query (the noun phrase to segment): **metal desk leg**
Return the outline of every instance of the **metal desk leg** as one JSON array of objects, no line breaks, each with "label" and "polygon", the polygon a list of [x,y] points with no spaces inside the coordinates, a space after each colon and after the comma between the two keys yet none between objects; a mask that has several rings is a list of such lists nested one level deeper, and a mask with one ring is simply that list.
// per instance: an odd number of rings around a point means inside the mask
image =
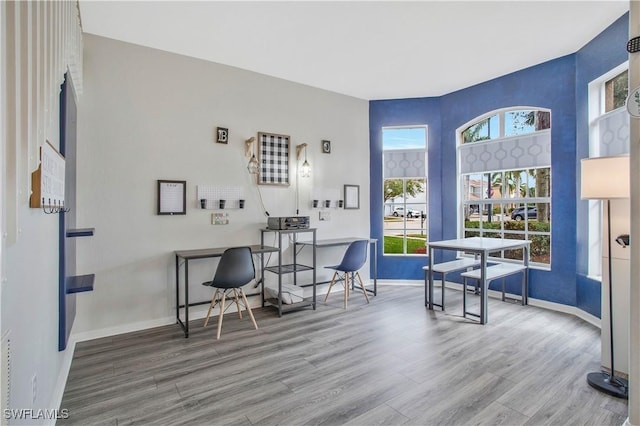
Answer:
[{"label": "metal desk leg", "polygon": [[377,294],[377,241],[373,241],[374,251],[373,261],[374,273],[374,291],[373,293],[375,297]]},{"label": "metal desk leg", "polygon": [[176,254],[175,258],[176,278],[176,323],[180,324],[180,315],[179,308],[180,310],[179,295],[179,258]]},{"label": "metal desk leg", "polygon": [[486,279],[487,277],[487,257],[488,253],[482,252],[481,255],[481,280],[480,278],[481,286],[481,290],[480,323],[482,324],[486,324],[488,320],[487,308],[488,306],[488,284]]},{"label": "metal desk leg", "polygon": [[[282,317],[283,312],[282,309],[282,233],[278,231],[278,236],[279,240],[278,245],[279,249],[278,264],[278,309],[279,317]],[[295,253],[295,248],[294,251]]]},{"label": "metal desk leg", "polygon": [[185,258],[185,298],[184,302],[185,308],[185,338],[188,338],[189,334],[189,292],[188,266],[189,260]]},{"label": "metal desk leg", "polygon": [[[313,239],[312,260],[313,272],[312,270],[313,288],[313,310],[316,310],[317,300],[317,291],[316,284],[317,278],[316,274],[317,266],[316,261],[317,263],[316,254],[316,232],[315,229],[312,233]],[[294,251],[295,253],[295,246]]]},{"label": "metal desk leg", "polygon": [[433,259],[433,249],[430,245],[429,250],[429,260],[428,283],[428,287],[426,293],[428,297],[428,309],[433,310],[433,264],[434,266]]},{"label": "metal desk leg", "polygon": [[522,297],[522,304],[527,306],[528,302],[528,298],[529,276],[529,245],[527,244],[524,248],[524,265],[526,269],[523,271],[524,277],[524,287]]}]

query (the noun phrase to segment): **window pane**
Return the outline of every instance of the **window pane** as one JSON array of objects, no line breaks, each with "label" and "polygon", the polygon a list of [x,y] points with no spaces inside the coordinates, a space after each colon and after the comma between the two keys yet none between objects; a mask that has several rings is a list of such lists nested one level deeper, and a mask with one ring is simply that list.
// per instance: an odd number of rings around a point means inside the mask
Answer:
[{"label": "window pane", "polygon": [[[502,170],[482,172],[481,168],[491,169],[496,167],[498,163],[482,160],[467,164],[461,169],[474,172],[460,176],[462,184],[461,203],[463,209],[462,234],[466,237],[478,236],[490,238],[499,238],[535,241],[535,250],[531,249],[531,258],[534,262],[550,264],[551,176],[550,167],[509,170]],[[513,137],[551,128],[551,116],[549,112],[532,109],[507,111],[501,114],[504,119],[503,128],[496,132],[489,129],[491,119],[484,119],[469,127],[462,136],[464,141],[478,141],[489,138],[493,139],[491,147],[493,155],[512,155],[511,144],[515,142],[526,145],[525,152],[529,144],[540,144],[540,149],[546,149],[549,136]],[[503,258],[517,260],[523,260],[524,249],[490,253],[491,258]],[[471,151],[460,151],[462,156],[465,152],[477,155],[485,151],[477,151],[477,147],[466,147]],[[504,164],[517,164],[513,162]]]},{"label": "window pane", "polygon": [[499,115],[494,115],[494,116],[484,119],[472,125],[462,132],[463,143],[469,143],[500,137],[499,128]]},{"label": "window pane", "polygon": [[533,235],[528,238],[532,241],[530,252],[530,260],[534,262],[550,264],[551,252],[550,235]]},{"label": "window pane", "polygon": [[627,70],[605,83],[605,113],[621,107],[625,105],[625,101],[628,94],[628,71]]},{"label": "window pane", "polygon": [[427,179],[385,179],[383,183],[384,193],[384,210],[383,229],[384,239],[383,254],[426,254],[425,242],[428,235],[427,228],[428,224],[427,219],[426,191]]}]

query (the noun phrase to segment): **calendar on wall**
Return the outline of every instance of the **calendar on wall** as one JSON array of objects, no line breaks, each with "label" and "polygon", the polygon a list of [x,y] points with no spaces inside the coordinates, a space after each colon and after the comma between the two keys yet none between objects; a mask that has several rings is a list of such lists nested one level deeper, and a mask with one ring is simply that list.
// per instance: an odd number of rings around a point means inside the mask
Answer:
[{"label": "calendar on wall", "polygon": [[166,180],[157,180],[157,215],[182,215],[186,214],[186,181]]},{"label": "calendar on wall", "polygon": [[40,208],[45,207],[49,208],[58,207],[63,207],[65,199],[65,157],[57,151],[47,140],[40,148],[40,164],[37,170],[32,173],[32,192],[30,198],[30,208]]}]

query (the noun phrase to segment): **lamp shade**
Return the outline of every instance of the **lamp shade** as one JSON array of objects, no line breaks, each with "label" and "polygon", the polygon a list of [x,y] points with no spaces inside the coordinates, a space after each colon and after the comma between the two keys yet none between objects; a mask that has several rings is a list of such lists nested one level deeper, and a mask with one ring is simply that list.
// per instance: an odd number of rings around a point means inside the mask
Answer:
[{"label": "lamp shade", "polygon": [[602,157],[590,158],[581,160],[581,199],[617,199],[630,197],[630,163],[629,156],[616,156],[614,157]]}]

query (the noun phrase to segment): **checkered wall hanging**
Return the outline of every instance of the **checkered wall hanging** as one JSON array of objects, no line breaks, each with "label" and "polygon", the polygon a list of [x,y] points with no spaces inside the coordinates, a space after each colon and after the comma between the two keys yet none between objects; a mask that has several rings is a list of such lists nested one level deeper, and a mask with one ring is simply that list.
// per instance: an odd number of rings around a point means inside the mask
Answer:
[{"label": "checkered wall hanging", "polygon": [[286,135],[273,134],[258,132],[260,170],[257,183],[267,185],[283,185],[287,186],[290,184],[289,173],[289,167],[290,137]]}]

